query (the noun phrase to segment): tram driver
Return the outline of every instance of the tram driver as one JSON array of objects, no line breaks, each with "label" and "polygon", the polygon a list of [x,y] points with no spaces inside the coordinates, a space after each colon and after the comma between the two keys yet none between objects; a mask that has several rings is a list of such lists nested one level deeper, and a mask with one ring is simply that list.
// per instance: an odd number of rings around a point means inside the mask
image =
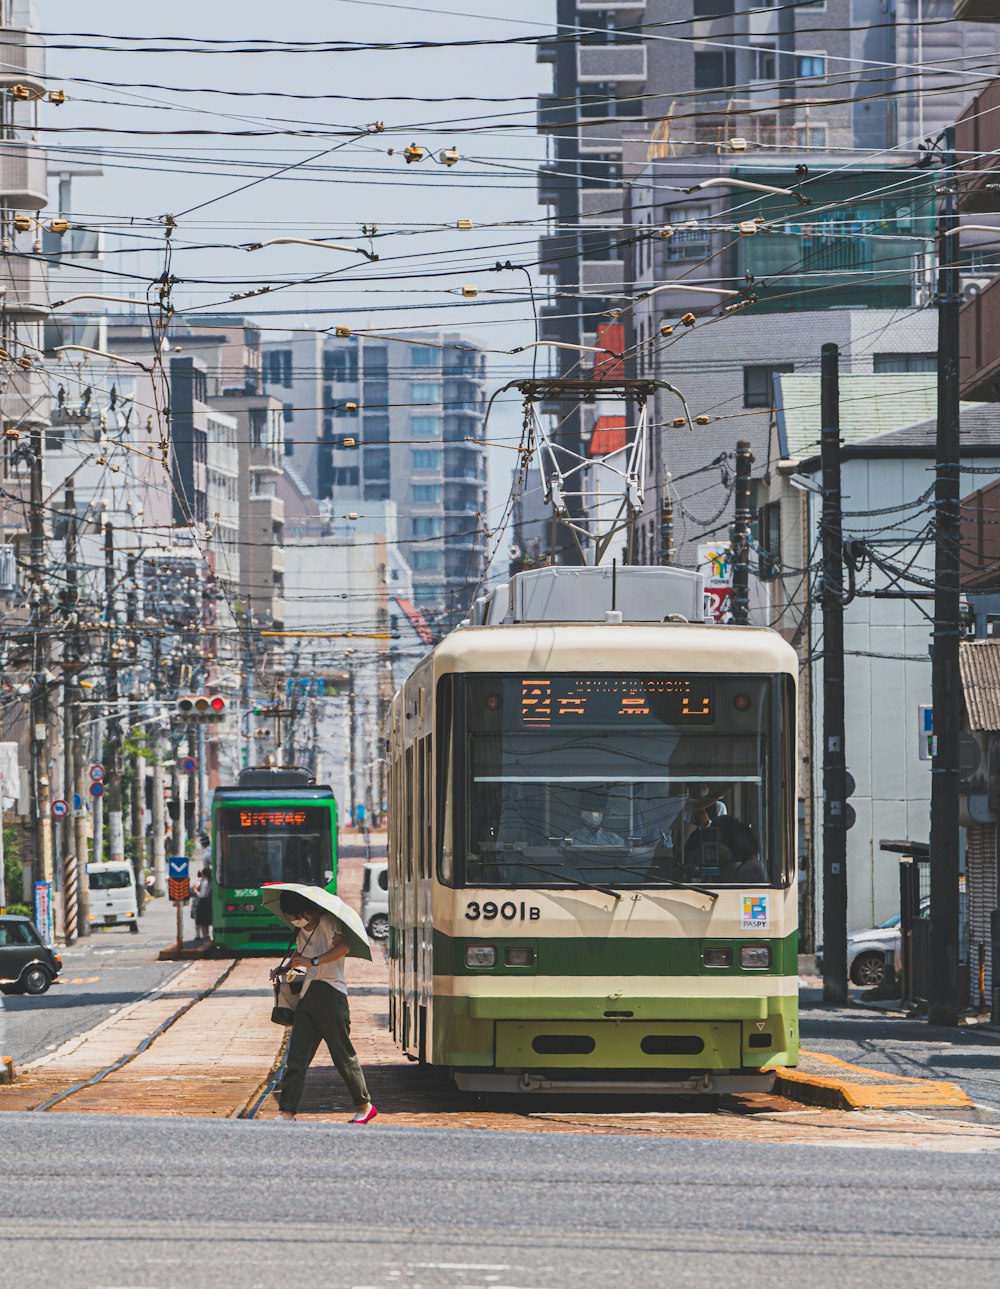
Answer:
[{"label": "tram driver", "polygon": [[605,848],[624,848],[625,842],[621,836],[603,827],[603,823],[607,809],[607,799],[603,794],[591,791],[582,793],[580,800],[580,811],[581,827],[572,832],[567,839],[574,844]]}]

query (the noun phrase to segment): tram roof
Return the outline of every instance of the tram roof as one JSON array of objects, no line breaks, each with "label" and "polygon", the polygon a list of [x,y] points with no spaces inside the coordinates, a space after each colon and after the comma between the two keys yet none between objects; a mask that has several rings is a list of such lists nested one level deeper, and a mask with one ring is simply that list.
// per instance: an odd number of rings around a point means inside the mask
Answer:
[{"label": "tram roof", "polygon": [[434,650],[435,669],[438,673],[491,671],[514,672],[570,672],[589,671],[636,674],[687,671],[694,673],[798,673],[798,658],[793,648],[777,633],[769,628],[682,623],[545,623],[461,627],[450,633]]},{"label": "tram roof", "polygon": [[213,794],[213,801],[274,801],[284,800],[325,801],[335,800],[333,789],[327,785],[313,785],[293,787],[273,787],[235,786],[229,785],[216,788]]}]

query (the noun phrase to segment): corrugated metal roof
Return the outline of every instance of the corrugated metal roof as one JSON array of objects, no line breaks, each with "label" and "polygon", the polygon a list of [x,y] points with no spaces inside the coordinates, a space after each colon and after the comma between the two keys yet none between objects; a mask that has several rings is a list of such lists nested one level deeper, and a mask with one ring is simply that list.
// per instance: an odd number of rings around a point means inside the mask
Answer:
[{"label": "corrugated metal roof", "polygon": [[[846,444],[858,443],[935,418],[937,409],[937,374],[926,373],[841,374],[839,379],[841,440]],[[788,374],[775,374],[776,401],[781,451],[786,457],[805,458],[818,454],[820,446],[820,378],[818,374]]]},{"label": "corrugated metal roof", "polygon": [[1000,638],[963,642],[960,646],[960,667],[965,701],[971,728],[975,730],[1000,731]]}]

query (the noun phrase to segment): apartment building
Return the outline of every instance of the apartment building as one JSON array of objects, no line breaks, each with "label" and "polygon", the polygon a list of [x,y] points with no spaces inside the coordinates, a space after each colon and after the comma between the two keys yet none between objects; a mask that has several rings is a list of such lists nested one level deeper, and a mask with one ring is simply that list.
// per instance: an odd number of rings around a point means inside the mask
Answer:
[{"label": "apartment building", "polygon": [[287,463],[316,498],[353,511],[362,504],[390,501],[396,505],[400,547],[412,571],[414,601],[420,609],[441,624],[460,618],[485,566],[485,543],[482,519],[486,504],[487,454],[482,440],[486,393],[486,365],[483,353],[456,334],[431,332],[412,342],[369,338],[300,337],[264,343],[264,388],[284,406]]}]

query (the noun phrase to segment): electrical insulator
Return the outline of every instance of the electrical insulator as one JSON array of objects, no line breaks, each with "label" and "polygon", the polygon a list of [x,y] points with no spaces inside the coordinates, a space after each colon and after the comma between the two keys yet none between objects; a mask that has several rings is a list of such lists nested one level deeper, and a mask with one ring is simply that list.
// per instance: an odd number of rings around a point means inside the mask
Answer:
[{"label": "electrical insulator", "polygon": [[16,215],[12,221],[15,232],[29,232],[32,226],[32,221],[30,216],[26,215]]},{"label": "electrical insulator", "polygon": [[467,284],[462,287],[462,296],[465,298],[476,298],[479,293],[479,288],[473,284]]},{"label": "electrical insulator", "polygon": [[682,428],[688,423],[684,417],[678,417],[674,419],[672,423],[675,428]]},{"label": "electrical insulator", "polygon": [[660,336],[668,337],[673,334],[674,330],[673,325],[665,324],[660,327]]},{"label": "electrical insulator", "polygon": [[418,145],[412,144],[403,150],[403,153],[406,163],[409,164],[422,161],[426,155],[426,150]]},{"label": "electrical insulator", "polygon": [[47,99],[50,104],[58,106],[63,105],[67,98],[65,91],[61,90],[52,90],[48,92]]},{"label": "electrical insulator", "polygon": [[64,235],[69,229],[69,223],[64,217],[60,216],[52,219],[48,225],[49,231],[60,236]]},{"label": "electrical insulator", "polygon": [[681,317],[680,322],[684,325],[689,327],[694,325],[697,319],[693,313],[688,312]]},{"label": "electrical insulator", "polygon": [[441,163],[449,167],[454,165],[460,160],[460,155],[457,148],[452,147],[442,150],[439,155]]}]

